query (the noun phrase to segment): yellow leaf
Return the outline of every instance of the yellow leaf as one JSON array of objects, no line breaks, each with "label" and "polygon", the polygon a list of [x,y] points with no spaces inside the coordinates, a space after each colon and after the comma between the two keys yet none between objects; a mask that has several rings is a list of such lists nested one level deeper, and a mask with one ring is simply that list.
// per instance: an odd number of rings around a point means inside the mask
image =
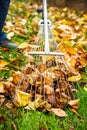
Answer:
[{"label": "yellow leaf", "polygon": [[59,117],[66,117],[67,115],[62,109],[58,108],[51,108],[52,113],[53,113]]},{"label": "yellow leaf", "polygon": [[76,60],[77,59],[72,58],[74,59],[70,59],[70,65],[75,68]]},{"label": "yellow leaf", "polygon": [[77,53],[77,52],[76,48],[71,47],[67,47],[65,48],[66,52],[67,52],[72,55],[78,54]]},{"label": "yellow leaf", "polygon": [[15,98],[14,98],[13,102],[16,107],[21,107],[25,106],[29,103],[29,99],[31,95],[29,95],[29,94],[19,90],[16,90]]},{"label": "yellow leaf", "polygon": [[84,90],[87,91],[87,87],[85,85]]},{"label": "yellow leaf", "polygon": [[2,82],[0,82],[0,93],[3,93],[3,95],[5,91],[4,90],[4,86]]},{"label": "yellow leaf", "polygon": [[42,97],[38,98],[34,101],[29,103],[28,106],[25,107],[25,109],[32,110],[36,110],[36,109],[45,105],[45,103],[42,99]]},{"label": "yellow leaf", "polygon": [[0,67],[0,70],[10,70],[6,67],[2,68],[4,67]]},{"label": "yellow leaf", "polygon": [[4,67],[9,64],[9,63],[5,61],[2,59],[0,59],[0,67]]},{"label": "yellow leaf", "polygon": [[63,19],[62,21],[62,25],[63,24],[67,25],[68,23],[69,22],[65,19]]},{"label": "yellow leaf", "polygon": [[26,15],[26,18],[29,18],[31,14],[29,11]]},{"label": "yellow leaf", "polygon": [[54,36],[58,36],[58,32],[56,30],[52,30],[52,31],[54,35]]},{"label": "yellow leaf", "polygon": [[81,117],[78,112],[74,109],[72,109],[72,113],[73,111],[80,119]]},{"label": "yellow leaf", "polygon": [[78,76],[73,76],[68,78],[68,81],[74,82],[78,81],[83,77],[80,75],[76,75]]},{"label": "yellow leaf", "polygon": [[83,16],[85,19],[86,21],[87,19],[87,14],[84,14]]},{"label": "yellow leaf", "polygon": [[25,42],[21,44],[17,47],[20,49],[23,49],[28,47],[29,44]]}]

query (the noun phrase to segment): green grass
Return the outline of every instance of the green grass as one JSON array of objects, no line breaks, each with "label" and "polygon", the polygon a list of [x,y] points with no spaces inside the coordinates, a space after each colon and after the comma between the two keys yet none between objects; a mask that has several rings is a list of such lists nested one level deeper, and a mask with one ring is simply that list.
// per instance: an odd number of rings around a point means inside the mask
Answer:
[{"label": "green grass", "polygon": [[52,114],[44,112],[34,111],[26,111],[22,108],[19,108],[15,110],[16,109],[9,109],[4,106],[0,108],[0,116],[3,116],[5,121],[5,123],[4,124],[0,124],[0,130],[13,130],[13,125],[11,124],[14,124],[17,129],[18,130],[87,130],[87,115],[86,117],[87,113],[87,92],[82,89],[81,87],[78,93],[77,92],[77,97],[80,98],[79,107],[78,113],[80,114],[81,118],[80,118],[75,114],[72,112],[70,108],[66,108],[66,112],[68,115],[67,117],[63,118],[59,118],[56,116]]}]

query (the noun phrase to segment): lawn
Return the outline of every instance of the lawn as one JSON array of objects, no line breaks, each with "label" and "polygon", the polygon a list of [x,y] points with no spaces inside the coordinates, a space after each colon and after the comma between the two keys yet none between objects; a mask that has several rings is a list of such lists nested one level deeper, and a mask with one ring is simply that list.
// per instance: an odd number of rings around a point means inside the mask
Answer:
[{"label": "lawn", "polygon": [[[34,110],[35,111],[24,110],[24,108],[19,108],[6,106],[6,104],[9,100],[8,96],[3,103],[0,108],[0,130],[87,130],[87,84],[86,86],[87,80],[87,63],[85,66],[83,62],[81,62],[81,68],[80,70],[78,64],[76,69],[78,69],[82,77],[80,81],[74,84],[75,87],[78,91],[75,95],[77,99],[81,99],[78,105],[79,107],[78,111],[74,111],[68,106],[67,105],[64,109],[68,116],[66,117],[58,117],[55,115],[47,111],[44,111],[46,112]],[[3,81],[7,81],[9,77],[11,77],[12,74],[17,71],[21,71],[21,67],[25,66],[28,62],[28,58],[25,54],[29,49],[26,43],[31,44],[33,45],[33,41],[37,40],[38,27],[38,23],[41,18],[41,14],[36,13],[37,8],[37,4],[30,4],[29,0],[24,1],[18,0],[12,0],[4,28],[4,31],[8,34],[7,36],[14,42],[19,45],[24,44],[26,45],[27,49],[26,49],[24,45],[22,49],[20,50],[9,50],[5,48],[4,49],[0,48],[0,58],[3,59],[3,63],[4,69],[0,68],[0,82]],[[53,8],[49,7],[49,12],[53,12],[48,14],[50,15],[49,16],[55,26],[54,31],[55,29],[54,34],[56,40],[60,43],[65,42],[65,46],[71,47],[71,44],[74,44],[73,47],[81,48],[86,51],[85,52],[85,56],[87,53],[87,46],[84,44],[80,44],[78,45],[73,43],[85,42],[86,44],[87,38],[87,31],[86,27],[87,17],[87,13],[79,12],[65,8],[63,10],[61,9],[54,9],[53,11],[54,6]],[[75,27],[79,33],[78,37],[75,33],[75,35],[72,34],[74,36],[72,37],[77,36],[76,39],[70,40],[70,38],[71,32],[68,38],[64,38],[60,32],[57,33],[58,29],[57,26],[61,23],[67,25],[74,27],[75,23]],[[81,38],[83,37],[84,41],[80,41],[80,37]],[[57,14],[54,12],[59,11]],[[57,21],[60,20],[60,23]]]}]

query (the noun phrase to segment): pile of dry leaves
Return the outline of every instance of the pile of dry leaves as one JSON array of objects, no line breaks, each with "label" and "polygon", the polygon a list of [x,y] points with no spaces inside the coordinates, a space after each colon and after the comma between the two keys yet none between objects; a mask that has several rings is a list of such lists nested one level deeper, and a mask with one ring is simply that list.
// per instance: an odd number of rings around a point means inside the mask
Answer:
[{"label": "pile of dry leaves", "polygon": [[76,100],[74,96],[74,92],[76,92],[76,90],[72,82],[75,82],[81,79],[81,75],[78,73],[70,71],[69,69],[64,62],[65,61],[64,57],[56,56],[40,56],[42,55],[36,57],[32,56],[32,60],[33,59],[25,68],[22,68],[22,72],[18,71],[13,74],[8,80],[8,82],[2,82],[0,86],[0,92],[10,99],[12,104],[17,107],[24,107],[25,109],[34,110],[38,109],[39,110],[47,110],[52,112],[59,116],[66,116],[66,114],[63,110],[66,106],[70,106],[72,108],[76,110],[78,110],[78,105],[79,99]]}]

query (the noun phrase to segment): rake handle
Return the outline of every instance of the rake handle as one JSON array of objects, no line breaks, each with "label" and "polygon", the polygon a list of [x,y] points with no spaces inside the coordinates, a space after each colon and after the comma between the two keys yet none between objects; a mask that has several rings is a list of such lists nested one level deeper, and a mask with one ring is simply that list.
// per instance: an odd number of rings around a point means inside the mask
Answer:
[{"label": "rake handle", "polygon": [[47,0],[43,0],[43,9],[44,23],[44,29],[45,43],[45,52],[48,53],[49,52],[49,48],[48,35],[48,25],[47,12]]}]

